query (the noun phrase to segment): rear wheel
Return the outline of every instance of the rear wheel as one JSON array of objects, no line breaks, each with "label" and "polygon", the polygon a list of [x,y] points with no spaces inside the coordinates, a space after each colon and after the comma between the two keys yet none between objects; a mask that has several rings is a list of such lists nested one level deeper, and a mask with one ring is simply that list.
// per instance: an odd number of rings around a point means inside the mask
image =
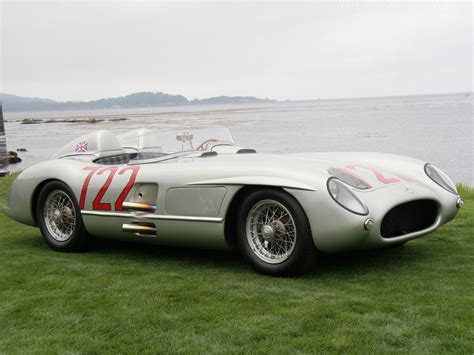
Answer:
[{"label": "rear wheel", "polygon": [[72,252],[84,251],[88,248],[91,238],[84,227],[79,206],[70,188],[65,184],[59,181],[53,181],[46,184],[40,192],[37,205],[37,221],[43,237],[49,247],[57,251]]},{"label": "rear wheel", "polygon": [[238,219],[238,242],[239,248],[247,262],[258,272],[270,275],[281,276],[299,275],[310,270],[316,261],[317,252],[313,242],[310,227],[305,214],[298,202],[290,195],[282,191],[266,189],[253,192],[246,197],[242,202],[241,208]]}]

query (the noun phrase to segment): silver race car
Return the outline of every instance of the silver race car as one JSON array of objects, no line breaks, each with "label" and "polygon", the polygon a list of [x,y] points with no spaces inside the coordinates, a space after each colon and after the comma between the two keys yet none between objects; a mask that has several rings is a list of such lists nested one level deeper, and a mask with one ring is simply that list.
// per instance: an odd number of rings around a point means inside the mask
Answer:
[{"label": "silver race car", "polygon": [[316,260],[319,251],[330,253],[359,249],[378,248],[401,244],[429,233],[455,217],[463,203],[450,177],[432,165],[412,158],[378,153],[354,153],[260,154],[252,149],[236,146],[227,129],[206,129],[178,132],[154,132],[145,128],[118,136],[106,130],[92,132],[73,141],[63,147],[48,160],[26,169],[13,181],[5,214],[22,223],[39,227],[47,244],[54,250],[71,252],[88,249],[92,236],[154,241],[158,243],[206,248],[234,248],[239,250],[247,261],[259,272],[274,275],[296,275],[309,270]]}]

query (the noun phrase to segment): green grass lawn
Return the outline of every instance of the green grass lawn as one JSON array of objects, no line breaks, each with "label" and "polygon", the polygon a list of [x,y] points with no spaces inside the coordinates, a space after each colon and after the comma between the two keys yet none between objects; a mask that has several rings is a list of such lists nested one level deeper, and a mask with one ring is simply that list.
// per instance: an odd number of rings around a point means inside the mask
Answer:
[{"label": "green grass lawn", "polygon": [[[273,278],[255,274],[235,253],[168,248],[109,241],[100,241],[91,252],[80,254],[65,254],[52,251],[43,243],[39,230],[18,224],[0,213],[0,353],[46,353],[189,352],[282,353],[305,352],[372,353],[402,352],[474,354],[474,190],[461,189],[466,204],[458,218],[431,235],[396,248],[323,257],[317,271],[296,279]],[[1,178],[0,183],[0,206],[3,212],[8,186],[13,178]]]}]

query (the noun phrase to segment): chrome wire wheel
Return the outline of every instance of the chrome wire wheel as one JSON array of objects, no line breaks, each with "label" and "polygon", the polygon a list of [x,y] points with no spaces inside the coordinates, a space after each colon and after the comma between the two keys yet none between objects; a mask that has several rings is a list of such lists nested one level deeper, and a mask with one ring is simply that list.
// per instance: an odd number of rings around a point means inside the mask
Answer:
[{"label": "chrome wire wheel", "polygon": [[297,235],[295,222],[289,210],[282,204],[274,200],[267,199],[259,202],[253,206],[248,214],[246,222],[246,230],[247,240],[251,249],[256,256],[263,261],[268,263],[275,264],[282,263],[290,257],[295,247]]},{"label": "chrome wire wheel", "polygon": [[54,190],[47,196],[44,207],[44,212],[43,214],[46,227],[52,238],[60,242],[64,242],[71,238],[74,232],[76,224],[76,212],[73,201],[68,194],[60,190]]}]

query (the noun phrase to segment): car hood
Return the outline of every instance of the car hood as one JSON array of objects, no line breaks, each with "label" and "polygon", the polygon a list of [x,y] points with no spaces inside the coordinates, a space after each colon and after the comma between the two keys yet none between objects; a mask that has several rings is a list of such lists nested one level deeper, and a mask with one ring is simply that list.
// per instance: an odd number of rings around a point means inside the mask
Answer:
[{"label": "car hood", "polygon": [[216,156],[207,158],[187,157],[180,159],[181,163],[193,161],[200,163],[188,165],[190,169],[200,169],[198,176],[202,176],[202,179],[197,179],[192,183],[199,184],[268,184],[286,186],[299,188],[314,189],[327,181],[332,175],[328,172],[329,168],[343,169],[349,173],[367,182],[371,189],[375,189],[408,181],[412,182],[419,180],[424,177],[423,168],[424,162],[406,157],[388,154],[363,152],[357,153],[338,152],[334,153],[307,153],[278,155],[274,154],[220,154]]}]

